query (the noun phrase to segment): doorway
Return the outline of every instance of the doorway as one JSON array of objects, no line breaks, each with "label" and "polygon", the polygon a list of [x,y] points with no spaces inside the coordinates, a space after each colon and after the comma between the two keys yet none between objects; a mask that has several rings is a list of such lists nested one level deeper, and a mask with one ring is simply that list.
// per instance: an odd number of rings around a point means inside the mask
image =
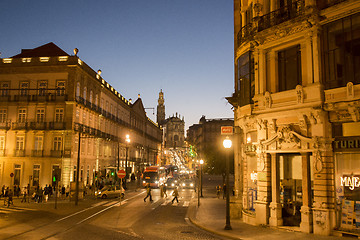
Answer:
[{"label": "doorway", "polygon": [[303,204],[302,199],[302,158],[300,154],[281,154],[279,159],[280,171],[280,202],[282,206],[282,210],[283,226],[300,226],[301,218],[301,214],[300,209]]}]

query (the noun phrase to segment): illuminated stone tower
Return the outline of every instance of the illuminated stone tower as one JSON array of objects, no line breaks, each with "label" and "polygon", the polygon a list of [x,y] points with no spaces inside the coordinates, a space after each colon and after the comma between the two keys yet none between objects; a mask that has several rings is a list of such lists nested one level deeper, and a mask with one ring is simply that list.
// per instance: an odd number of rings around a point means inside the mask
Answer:
[{"label": "illuminated stone tower", "polygon": [[159,91],[159,96],[157,110],[157,122],[160,126],[161,125],[164,123],[165,119],[165,111],[164,98],[164,94],[161,89],[160,93]]}]

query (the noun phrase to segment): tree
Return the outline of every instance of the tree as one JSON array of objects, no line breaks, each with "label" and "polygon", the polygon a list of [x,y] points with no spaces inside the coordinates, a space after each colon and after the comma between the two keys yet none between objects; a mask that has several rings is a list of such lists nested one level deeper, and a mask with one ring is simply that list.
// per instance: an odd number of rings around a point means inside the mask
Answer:
[{"label": "tree", "polygon": [[[206,166],[204,167],[204,171],[210,174],[221,175],[225,176],[226,166],[226,162],[227,158],[226,154],[225,149],[222,148],[208,147],[206,148],[205,148],[202,154],[206,163]],[[230,161],[230,173],[234,173],[234,159],[233,154],[231,154]],[[231,152],[233,153],[233,151],[231,148]]]}]

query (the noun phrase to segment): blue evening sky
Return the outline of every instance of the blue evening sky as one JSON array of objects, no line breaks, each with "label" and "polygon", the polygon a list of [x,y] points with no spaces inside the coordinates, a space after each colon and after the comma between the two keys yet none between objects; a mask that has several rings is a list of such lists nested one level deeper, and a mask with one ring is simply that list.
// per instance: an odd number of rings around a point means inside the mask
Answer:
[{"label": "blue evening sky", "polygon": [[135,100],[140,92],[145,108],[155,107],[155,115],[151,110],[147,110],[147,115],[156,122],[156,109],[159,90],[163,89],[165,100],[166,118],[177,112],[184,117],[187,130],[190,125],[197,123],[203,114],[208,118],[233,118],[233,113],[225,98],[232,95],[233,87],[233,0],[227,0],[63,0],[59,1],[43,0],[11,0],[2,2],[0,10],[1,25],[0,50],[2,59],[20,53],[21,49],[35,48],[49,42],[53,42],[72,56],[74,47],[79,49],[78,56],[95,70],[101,69],[103,78],[125,97]]}]

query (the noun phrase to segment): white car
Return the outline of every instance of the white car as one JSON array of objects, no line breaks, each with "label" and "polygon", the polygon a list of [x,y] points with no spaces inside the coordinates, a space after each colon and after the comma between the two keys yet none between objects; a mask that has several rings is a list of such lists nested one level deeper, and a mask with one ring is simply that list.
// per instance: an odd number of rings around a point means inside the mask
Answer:
[{"label": "white car", "polygon": [[120,196],[120,192],[121,193],[121,197],[124,198],[125,192],[124,188],[122,188],[122,191],[120,191],[120,186],[106,186],[101,189],[94,192],[96,197],[104,199],[109,198],[117,198]]}]

